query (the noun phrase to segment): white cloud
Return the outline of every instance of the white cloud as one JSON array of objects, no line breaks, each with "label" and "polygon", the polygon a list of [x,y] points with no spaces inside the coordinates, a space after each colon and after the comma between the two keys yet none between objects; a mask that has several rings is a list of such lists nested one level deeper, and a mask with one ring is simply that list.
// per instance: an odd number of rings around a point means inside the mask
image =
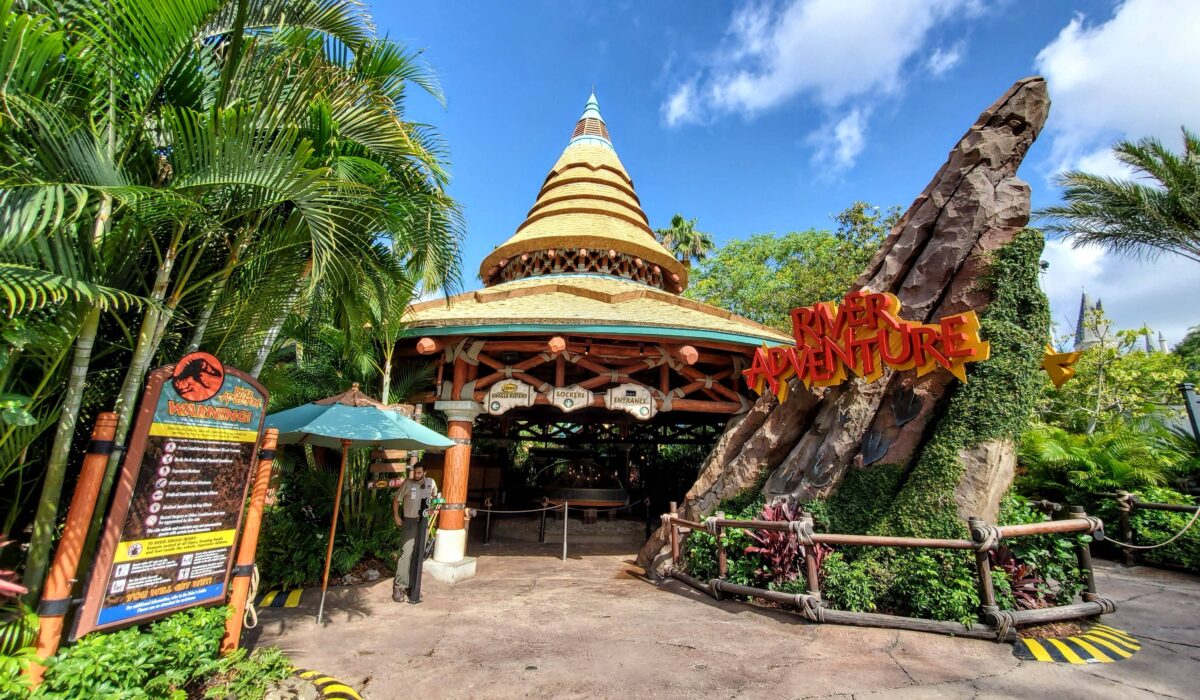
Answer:
[{"label": "white cloud", "polygon": [[825,107],[837,107],[853,97],[895,92],[901,87],[903,68],[920,52],[933,27],[971,5],[963,0],[867,0],[855,3],[838,0],[787,0],[779,5],[762,2],[745,5],[733,14],[724,45],[717,49],[713,63],[676,91],[693,91],[699,109],[711,114],[738,113],[753,115],[800,94],[809,94]]},{"label": "white cloud", "polygon": [[[939,49],[926,58],[926,47],[932,31],[947,20],[973,17],[982,11],[975,0],[786,0],[760,0],[740,6],[731,17],[724,40],[708,56],[702,68],[681,81],[663,103],[662,112],[667,126],[707,121],[729,115],[754,116],[800,96],[811,99],[829,115],[828,139],[809,138],[817,161],[850,165],[866,144],[866,114],[881,100],[899,93],[912,69],[924,63],[936,74],[950,69],[962,57],[960,48]],[[853,100],[855,104],[850,112],[837,113]]]},{"label": "white cloud", "polygon": [[1085,158],[1109,147],[1116,139],[1155,136],[1178,148],[1181,125],[1200,126],[1200,70],[1200,43],[1195,32],[1200,25],[1200,2],[1172,0],[1128,0],[1116,8],[1112,16],[1098,25],[1083,15],[1075,16],[1036,57],[1036,69],[1047,78],[1053,103],[1047,128],[1053,140],[1051,157],[1054,169],[1081,167]]},{"label": "white cloud", "polygon": [[673,126],[683,123],[695,121],[696,113],[690,109],[694,99],[694,86],[691,82],[679,87],[663,106],[663,115],[668,125]]},{"label": "white cloud", "polygon": [[833,123],[827,124],[810,134],[807,140],[814,146],[813,162],[835,171],[842,171],[852,166],[866,145],[865,133],[869,111],[860,107],[856,107],[843,117]]},{"label": "white cloud", "polygon": [[1081,293],[1085,288],[1092,300],[1101,299],[1106,313],[1118,329],[1135,329],[1147,323],[1155,332],[1162,332],[1171,346],[1182,340],[1189,327],[1200,323],[1200,319],[1181,312],[1180,305],[1171,300],[1197,298],[1200,294],[1200,275],[1196,275],[1195,264],[1182,258],[1163,256],[1154,264],[1115,257],[1096,247],[1074,248],[1065,241],[1048,241],[1042,257],[1049,267],[1043,277],[1043,287],[1050,299],[1053,320],[1057,325],[1057,335],[1070,332],[1076,321]]},{"label": "white cloud", "polygon": [[[1180,126],[1200,127],[1200,44],[1195,35],[1200,23],[1200,2],[1168,0],[1126,0],[1101,22],[1079,14],[1036,56],[1036,69],[1047,78],[1053,104],[1044,138],[1051,138],[1050,174],[1067,168],[1127,179],[1132,172],[1112,156],[1110,148],[1114,140],[1156,137],[1175,150],[1180,148]],[[1068,243],[1050,241],[1043,258],[1051,264],[1045,279],[1056,323],[1075,322],[1081,287],[1103,300],[1105,310],[1119,328],[1136,328],[1145,323],[1164,334],[1172,345],[1200,320],[1176,300],[1200,296],[1200,277],[1195,264],[1177,256],[1163,255],[1152,263],[1113,255],[1098,249],[1072,249]]]},{"label": "white cloud", "polygon": [[948,48],[939,47],[926,59],[925,64],[930,73],[935,77],[940,77],[960,63],[963,56],[964,45],[961,41]]}]

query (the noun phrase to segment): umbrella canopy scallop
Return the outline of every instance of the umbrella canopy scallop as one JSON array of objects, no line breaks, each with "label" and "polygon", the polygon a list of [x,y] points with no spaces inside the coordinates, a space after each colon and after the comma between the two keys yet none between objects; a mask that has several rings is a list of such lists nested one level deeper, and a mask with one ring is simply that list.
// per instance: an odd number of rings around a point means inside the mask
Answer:
[{"label": "umbrella canopy scallop", "polygon": [[385,405],[363,394],[356,383],[351,390],[339,395],[269,415],[266,420],[267,426],[279,430],[279,444],[308,444],[338,449],[343,446],[414,450],[440,450],[453,446],[452,440],[424,426],[404,414],[408,407]]}]

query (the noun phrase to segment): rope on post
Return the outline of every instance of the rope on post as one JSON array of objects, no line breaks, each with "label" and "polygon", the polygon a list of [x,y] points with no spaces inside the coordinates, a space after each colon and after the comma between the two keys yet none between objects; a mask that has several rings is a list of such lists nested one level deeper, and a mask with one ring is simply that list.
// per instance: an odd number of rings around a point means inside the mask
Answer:
[{"label": "rope on post", "polygon": [[998,545],[1003,536],[999,527],[985,523],[977,522],[971,524],[971,534],[977,552],[983,552],[992,550]]},{"label": "rope on post", "polygon": [[813,536],[814,532],[813,521],[809,520],[795,520],[788,523],[788,529],[801,545],[806,547],[810,547],[814,545]]}]

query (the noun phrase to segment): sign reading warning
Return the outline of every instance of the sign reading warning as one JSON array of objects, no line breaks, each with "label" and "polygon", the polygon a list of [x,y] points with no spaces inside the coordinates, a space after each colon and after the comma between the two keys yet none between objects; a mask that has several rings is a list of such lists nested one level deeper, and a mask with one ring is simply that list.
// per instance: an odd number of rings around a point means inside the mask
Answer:
[{"label": "sign reading warning", "polygon": [[224,602],[250,472],[265,418],[266,390],[252,378],[237,370],[224,368],[215,356],[200,352],[187,355],[176,364],[153,371],[148,380],[95,566],[91,573],[75,639],[94,630],[126,626],[199,604]]}]

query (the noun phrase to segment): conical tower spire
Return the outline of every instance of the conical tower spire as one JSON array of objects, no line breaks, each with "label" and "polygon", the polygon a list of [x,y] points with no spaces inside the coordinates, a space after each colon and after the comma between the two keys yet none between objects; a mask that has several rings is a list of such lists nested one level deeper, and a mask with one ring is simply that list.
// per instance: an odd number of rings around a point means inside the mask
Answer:
[{"label": "conical tower spire", "polygon": [[600,112],[598,101],[593,88],[582,114],[577,122],[570,141],[568,145],[573,145],[579,143],[589,143],[604,146],[610,149],[614,148],[605,122]]},{"label": "conical tower spire", "polygon": [[617,155],[593,90],[575,127],[572,137],[540,188],[535,203],[514,235],[490,253],[480,265],[480,276],[487,287],[528,278],[551,275],[583,274],[622,278],[673,293],[681,293],[687,287],[687,270],[657,239],[640,204],[631,179]]},{"label": "conical tower spire", "polygon": [[1087,292],[1083,291],[1081,295],[1080,309],[1078,316],[1073,349],[1077,351],[1085,350],[1098,344],[1099,340],[1094,329],[1090,324],[1089,314],[1101,308],[1098,303],[1093,304]]}]

